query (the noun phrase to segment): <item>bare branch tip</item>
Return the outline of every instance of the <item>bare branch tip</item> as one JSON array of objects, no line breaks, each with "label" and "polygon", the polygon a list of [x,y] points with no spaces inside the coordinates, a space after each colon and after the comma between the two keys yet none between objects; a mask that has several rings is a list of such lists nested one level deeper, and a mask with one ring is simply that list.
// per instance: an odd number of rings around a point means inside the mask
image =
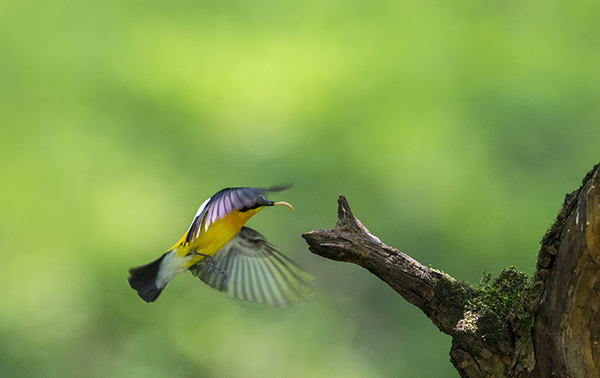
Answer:
[{"label": "bare branch tip", "polygon": [[340,220],[343,219],[350,219],[354,218],[354,216],[351,210],[347,200],[346,197],[342,194],[340,194],[338,198],[338,217]]}]

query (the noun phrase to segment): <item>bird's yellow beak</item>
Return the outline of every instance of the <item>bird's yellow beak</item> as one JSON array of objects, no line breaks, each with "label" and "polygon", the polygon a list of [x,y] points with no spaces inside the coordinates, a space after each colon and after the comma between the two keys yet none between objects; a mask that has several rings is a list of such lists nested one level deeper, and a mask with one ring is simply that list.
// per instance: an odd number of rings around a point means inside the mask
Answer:
[{"label": "bird's yellow beak", "polygon": [[294,207],[290,204],[286,202],[276,202],[272,204],[274,205],[272,206],[282,205],[287,206],[289,208],[293,211],[294,211]]}]

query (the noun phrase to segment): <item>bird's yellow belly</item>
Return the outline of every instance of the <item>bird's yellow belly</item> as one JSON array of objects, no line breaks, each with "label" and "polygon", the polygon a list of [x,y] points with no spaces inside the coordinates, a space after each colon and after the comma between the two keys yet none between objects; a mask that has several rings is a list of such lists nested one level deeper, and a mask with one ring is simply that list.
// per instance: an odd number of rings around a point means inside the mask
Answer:
[{"label": "bird's yellow belly", "polygon": [[[171,250],[177,248],[176,252],[177,256],[186,256],[190,251],[194,251],[199,254],[212,256],[217,252],[242,228],[249,218],[258,212],[262,207],[242,212],[235,210],[229,213],[223,218],[217,220],[209,225],[209,229],[205,231],[205,224],[202,223],[198,237],[193,238],[190,243],[185,244],[187,232],[175,246]],[[186,268],[195,264],[203,258],[203,256],[195,256],[186,264]]]}]

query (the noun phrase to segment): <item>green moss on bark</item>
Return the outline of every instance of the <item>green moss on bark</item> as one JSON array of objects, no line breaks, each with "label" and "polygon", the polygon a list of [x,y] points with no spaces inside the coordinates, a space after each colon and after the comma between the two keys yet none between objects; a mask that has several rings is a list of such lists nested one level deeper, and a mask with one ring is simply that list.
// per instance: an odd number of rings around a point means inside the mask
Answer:
[{"label": "green moss on bark", "polygon": [[[503,270],[499,276],[492,280],[490,275],[484,275],[480,284],[472,287],[470,291],[471,295],[465,304],[464,312],[455,329],[458,332],[471,333],[474,338],[484,343],[486,349],[503,354],[510,358],[502,359],[505,371],[515,372],[533,368],[535,364],[531,332],[540,294],[543,288],[543,284],[534,278],[529,279],[527,275],[512,267]],[[486,371],[491,371],[489,366],[493,361],[482,362],[481,355],[477,359],[481,365],[486,365]]]}]

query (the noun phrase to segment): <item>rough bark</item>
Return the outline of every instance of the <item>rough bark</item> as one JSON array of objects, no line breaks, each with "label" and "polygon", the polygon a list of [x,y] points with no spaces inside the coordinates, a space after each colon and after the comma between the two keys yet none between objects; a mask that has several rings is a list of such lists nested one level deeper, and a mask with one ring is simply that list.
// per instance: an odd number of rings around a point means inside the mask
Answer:
[{"label": "rough bark", "polygon": [[586,175],[580,188],[567,196],[554,224],[550,228],[542,240],[535,274],[530,278],[512,268],[506,268],[495,280],[487,279],[482,285],[472,286],[460,282],[445,273],[424,266],[409,256],[383,243],[369,232],[353,214],[345,197],[341,194],[338,200],[338,221],[334,228],[312,231],[303,235],[313,253],[334,260],[358,264],[377,276],[408,301],[422,310],[440,330],[452,337],[451,360],[461,377],[477,378],[510,377],[544,378],[549,377],[581,378],[585,377],[600,378],[600,174],[597,166]]}]

